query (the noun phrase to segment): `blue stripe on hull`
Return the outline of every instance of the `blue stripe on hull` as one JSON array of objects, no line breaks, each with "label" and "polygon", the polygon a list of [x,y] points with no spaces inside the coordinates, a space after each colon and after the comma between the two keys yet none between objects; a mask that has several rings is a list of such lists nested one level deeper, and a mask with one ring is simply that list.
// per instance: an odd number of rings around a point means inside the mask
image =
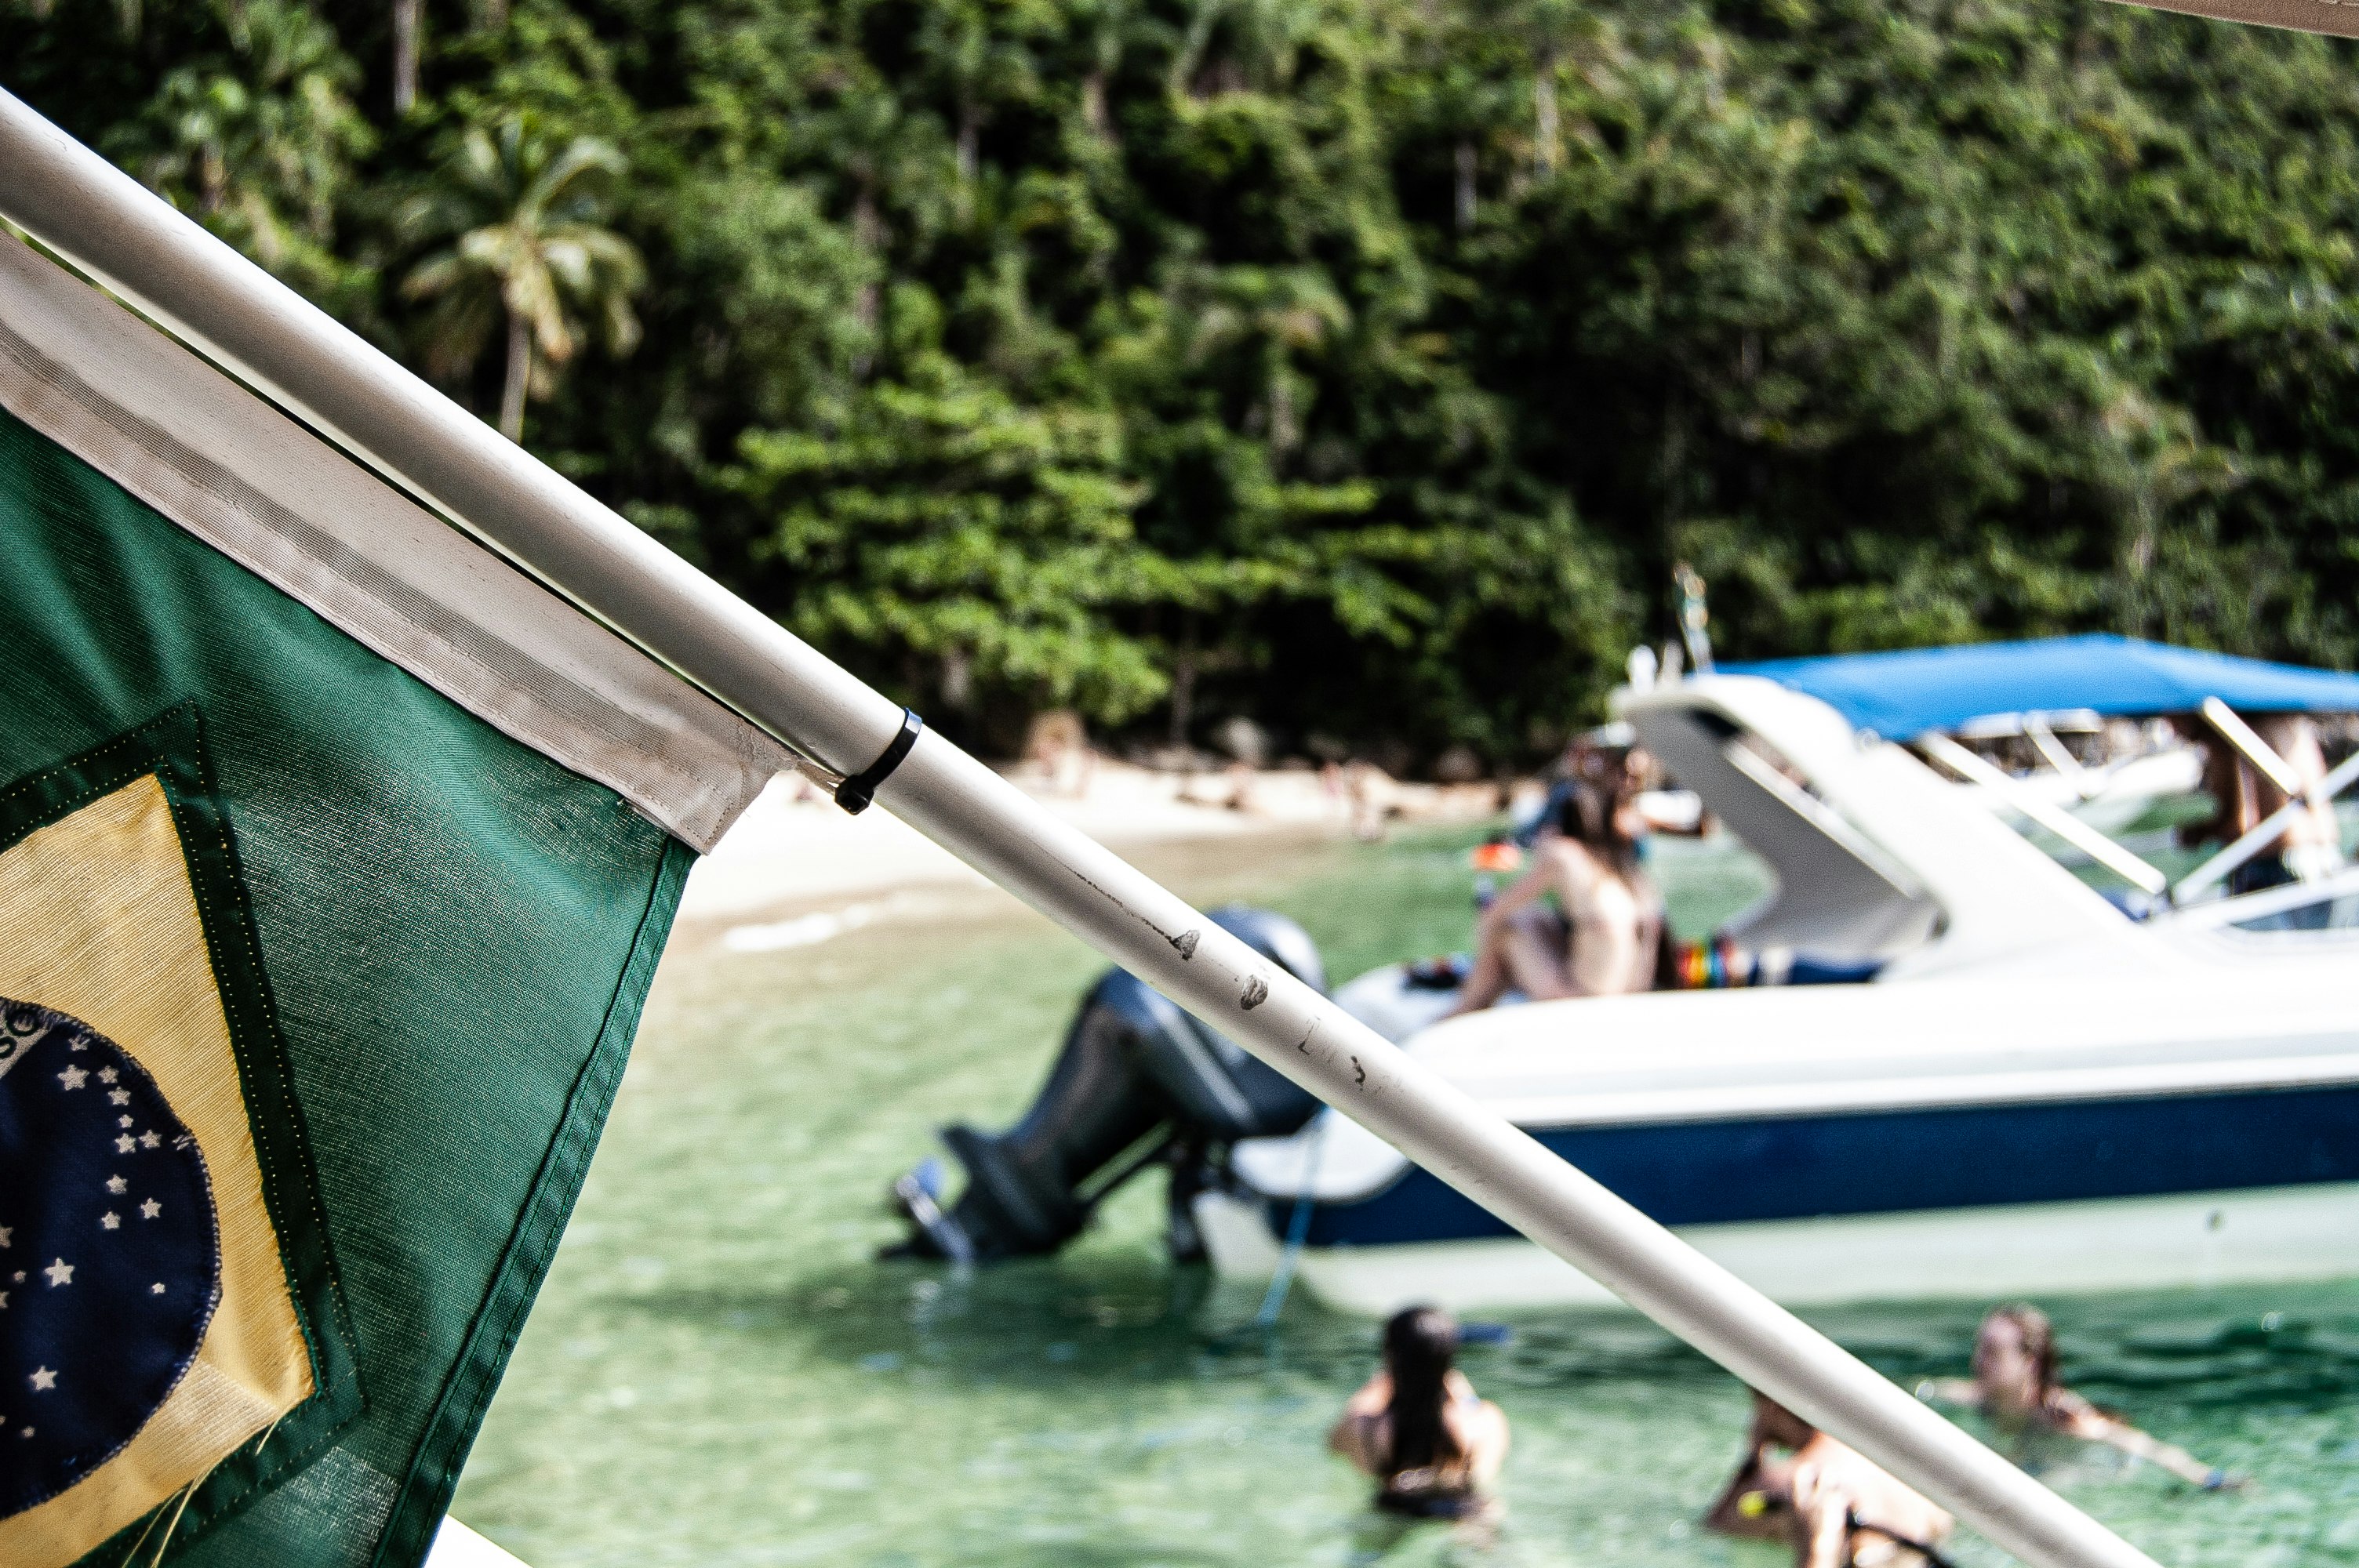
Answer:
[{"label": "blue stripe on hull", "polygon": [[[2359,1180],[2359,1087],[1882,1111],[1765,1119],[1530,1130],[1549,1147],[1662,1224],[1682,1226],[2139,1196]],[[1509,1227],[1421,1169],[1413,1168],[1384,1191],[1358,1202],[1317,1206],[1307,1238],[1315,1247],[1470,1239],[1507,1234]],[[1268,1201],[1271,1227],[1282,1234],[1292,1203]]]}]

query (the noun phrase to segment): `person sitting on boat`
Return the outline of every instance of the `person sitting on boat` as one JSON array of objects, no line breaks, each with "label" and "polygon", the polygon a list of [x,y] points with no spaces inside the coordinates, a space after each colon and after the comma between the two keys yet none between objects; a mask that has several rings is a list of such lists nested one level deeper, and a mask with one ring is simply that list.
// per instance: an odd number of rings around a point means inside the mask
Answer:
[{"label": "person sitting on boat", "polygon": [[1489,1008],[1512,988],[1535,1000],[1628,993],[1654,989],[1663,966],[1664,903],[1640,863],[1639,844],[1647,829],[1636,804],[1645,760],[1635,749],[1609,772],[1569,780],[1555,815],[1534,844],[1527,870],[1484,910],[1479,924],[1476,955],[1451,1015]]},{"label": "person sitting on boat", "polygon": [[[2306,809],[2297,812],[2278,840],[2237,868],[2228,878],[2228,892],[2239,894],[2299,881],[2322,881],[2344,864],[2339,823],[2332,807],[2312,795]],[[2234,747],[2216,735],[2203,737],[2206,752],[2204,788],[2214,803],[2213,816],[2187,831],[2190,842],[2220,846],[2232,843],[2288,804],[2288,795]],[[2302,714],[2274,714],[2256,719],[2252,728],[2305,788],[2318,784],[2329,772],[2318,722]],[[2197,734],[2197,720],[2182,721],[2182,730]]]},{"label": "person sitting on boat", "polygon": [[1375,1504],[1381,1509],[1418,1518],[1466,1519],[1481,1512],[1510,1444],[1507,1421],[1497,1404],[1480,1399],[1464,1375],[1453,1368],[1459,1335],[1454,1320],[1436,1307],[1421,1306],[1403,1310],[1387,1322],[1383,1336],[1384,1367],[1353,1394],[1330,1433],[1329,1446],[1378,1482]]},{"label": "person sitting on boat", "polygon": [[1951,1516],[1863,1456],[1756,1390],[1746,1458],[1703,1520],[1707,1528],[1732,1536],[1790,1542],[1798,1568],[1948,1568],[1937,1547],[1954,1527]]},{"label": "person sitting on boat", "polygon": [[1972,1379],[1931,1379],[1919,1389],[1920,1398],[1976,1409],[2005,1430],[2043,1430],[2082,1441],[2102,1443],[2155,1465],[2200,1487],[2212,1491],[2236,1484],[2224,1472],[2138,1430],[2118,1415],[2101,1408],[2057,1381],[2057,1346],[2052,1325],[2044,1313],[2027,1304],[1996,1307],[1984,1319],[1974,1346]]}]

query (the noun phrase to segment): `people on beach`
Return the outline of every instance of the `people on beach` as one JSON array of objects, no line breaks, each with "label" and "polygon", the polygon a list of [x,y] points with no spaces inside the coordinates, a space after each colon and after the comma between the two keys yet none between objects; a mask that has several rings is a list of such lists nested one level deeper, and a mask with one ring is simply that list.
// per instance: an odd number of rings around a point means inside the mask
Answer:
[{"label": "people on beach", "polygon": [[2155,1465],[2197,1487],[2212,1491],[2236,1484],[2226,1473],[2142,1432],[2114,1412],[2105,1411],[2058,1382],[2056,1337],[2049,1319],[2035,1306],[2014,1304],[1995,1308],[1982,1322],[1973,1351],[1972,1379],[1930,1379],[1918,1390],[1921,1398],[1978,1410],[2003,1430],[2043,1431],[2082,1441],[2100,1443]]},{"label": "people on beach", "polygon": [[1951,1516],[1863,1456],[1756,1390],[1745,1456],[1736,1474],[1705,1516],[1705,1527],[1731,1536],[1790,1542],[1798,1568],[1946,1568],[1938,1547],[1954,1527]]},{"label": "people on beach", "polygon": [[1386,1323],[1383,1336],[1383,1366],[1350,1400],[1330,1433],[1329,1446],[1379,1483],[1375,1504],[1381,1509],[1415,1518],[1465,1519],[1482,1512],[1510,1442],[1506,1418],[1496,1404],[1479,1398],[1466,1377],[1453,1367],[1459,1340],[1457,1325],[1448,1314],[1432,1306],[1404,1309]]},{"label": "people on beach", "polygon": [[1078,800],[1087,797],[1097,768],[1097,755],[1080,714],[1061,708],[1037,714],[1028,724],[1023,752],[1023,762],[1041,779],[1049,793]]},{"label": "people on beach", "polygon": [[1476,954],[1451,1014],[1487,1009],[1512,989],[1535,1000],[1642,991],[1654,988],[1662,968],[1663,900],[1640,863],[1639,844],[1648,829],[1636,803],[1647,766],[1645,753],[1634,748],[1611,764],[1571,776],[1558,792],[1556,810],[1534,843],[1527,870],[1484,911],[1478,927]]}]

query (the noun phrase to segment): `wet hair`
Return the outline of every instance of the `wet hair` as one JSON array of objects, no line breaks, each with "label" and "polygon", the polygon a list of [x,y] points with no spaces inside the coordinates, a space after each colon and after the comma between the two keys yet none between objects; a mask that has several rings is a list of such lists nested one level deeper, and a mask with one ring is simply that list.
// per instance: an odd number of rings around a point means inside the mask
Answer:
[{"label": "wet hair", "polygon": [[1758,1390],[1750,1390],[1755,1403],[1754,1430],[1756,1437],[1798,1451],[1816,1435],[1817,1428]]},{"label": "wet hair", "polygon": [[2027,1303],[2011,1303],[1993,1309],[1984,1318],[1984,1327],[1995,1322],[2006,1322],[2016,1328],[2025,1350],[2037,1368],[2039,1385],[2044,1391],[2056,1384],[2058,1355],[2052,1323],[2041,1310]]},{"label": "wet hair", "polygon": [[1421,1306],[1403,1310],[1386,1323],[1383,1336],[1384,1357],[1393,1383],[1389,1408],[1391,1439],[1388,1468],[1394,1472],[1419,1468],[1460,1456],[1457,1444],[1441,1418],[1448,1397],[1444,1380],[1453,1366],[1460,1337],[1454,1319],[1436,1307]]}]

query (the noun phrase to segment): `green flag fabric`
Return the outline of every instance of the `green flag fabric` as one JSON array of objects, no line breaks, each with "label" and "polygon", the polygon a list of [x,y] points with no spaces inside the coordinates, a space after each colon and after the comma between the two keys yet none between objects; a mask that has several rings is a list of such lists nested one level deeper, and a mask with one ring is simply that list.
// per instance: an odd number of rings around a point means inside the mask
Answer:
[{"label": "green flag fabric", "polygon": [[[694,850],[723,829],[784,754],[618,643],[526,580],[22,244],[0,236],[0,558],[6,561],[0,679],[0,1562],[19,1568],[163,1561],[223,1568],[407,1568],[423,1559],[583,1177]],[[336,537],[356,507],[398,506],[450,568],[439,577],[370,562],[386,527]],[[543,631],[484,625],[483,592],[528,604]],[[242,427],[277,445],[241,477]],[[255,531],[237,560],[206,529]]]}]

